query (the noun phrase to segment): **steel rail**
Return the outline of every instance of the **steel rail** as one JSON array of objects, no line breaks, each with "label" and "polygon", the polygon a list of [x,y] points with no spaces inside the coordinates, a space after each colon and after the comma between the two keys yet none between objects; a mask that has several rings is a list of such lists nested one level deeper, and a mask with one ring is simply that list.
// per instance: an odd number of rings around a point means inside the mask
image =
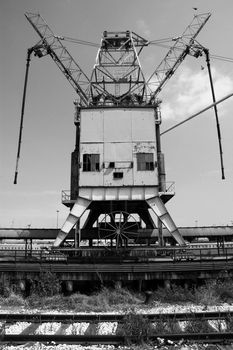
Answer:
[{"label": "steel rail", "polygon": [[14,344],[12,343],[23,344],[29,342],[52,343],[78,344],[113,344],[118,345],[124,343],[124,336],[108,335],[57,335],[59,334],[50,335],[32,334],[34,335],[22,334],[4,334],[0,336],[0,343],[9,343]]},{"label": "steel rail", "polygon": [[[128,314],[83,314],[52,314],[42,313],[44,314],[34,313],[31,314],[27,313],[14,314],[4,313],[0,313],[0,321],[5,321],[6,323],[19,322],[31,322],[35,323],[52,322],[67,322],[65,323],[74,322],[122,322]],[[197,312],[190,312],[168,313],[139,313],[137,314],[146,318],[151,321],[162,320],[162,321],[171,320],[183,321],[200,320],[212,320],[233,319],[233,311],[201,311]]]},{"label": "steel rail", "polygon": [[[107,335],[60,335],[56,334],[52,335],[39,335],[35,334],[31,335],[19,334],[0,334],[0,343],[23,344],[30,342],[53,343],[78,344],[83,344],[87,345],[100,344],[117,345],[131,343],[135,343],[135,337],[131,336]],[[216,332],[212,333],[191,333],[167,334],[160,333],[147,337],[142,338],[143,341],[149,340],[155,342],[159,342],[159,338],[166,342],[167,340],[172,341],[178,341],[182,340],[187,341],[192,341],[206,343],[217,343],[222,344],[228,342],[233,342],[233,333],[231,332],[219,333]]]}]

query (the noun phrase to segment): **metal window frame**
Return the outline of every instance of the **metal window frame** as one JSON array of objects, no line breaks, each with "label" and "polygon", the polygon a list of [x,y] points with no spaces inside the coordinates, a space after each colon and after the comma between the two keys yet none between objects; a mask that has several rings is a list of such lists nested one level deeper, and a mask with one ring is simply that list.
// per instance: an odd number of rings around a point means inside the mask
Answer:
[{"label": "metal window frame", "polygon": [[85,153],[84,155],[83,153],[83,171],[86,172],[93,172],[100,171],[100,154],[89,154]]},{"label": "metal window frame", "polygon": [[154,154],[152,153],[137,153],[137,170],[140,171],[153,171],[155,167],[154,164]]}]

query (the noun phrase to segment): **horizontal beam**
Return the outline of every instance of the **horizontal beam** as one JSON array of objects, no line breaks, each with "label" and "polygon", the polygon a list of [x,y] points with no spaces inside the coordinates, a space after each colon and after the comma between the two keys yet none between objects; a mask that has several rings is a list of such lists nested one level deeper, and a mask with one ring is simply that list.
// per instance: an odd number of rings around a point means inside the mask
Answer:
[{"label": "horizontal beam", "polygon": [[[59,229],[33,228],[28,229],[24,228],[0,228],[0,239],[10,239],[14,240],[27,239],[52,240],[56,238],[59,231]],[[183,237],[210,237],[233,236],[233,226],[208,226],[204,227],[178,227]],[[138,231],[139,237],[145,238],[149,238],[158,237],[158,229],[139,229]],[[98,231],[97,227],[92,229],[82,229],[81,234],[83,239],[93,238],[98,236]],[[163,233],[164,237],[169,237],[170,235],[168,231],[164,228]],[[74,238],[74,229],[69,234],[69,238],[72,239]]]}]

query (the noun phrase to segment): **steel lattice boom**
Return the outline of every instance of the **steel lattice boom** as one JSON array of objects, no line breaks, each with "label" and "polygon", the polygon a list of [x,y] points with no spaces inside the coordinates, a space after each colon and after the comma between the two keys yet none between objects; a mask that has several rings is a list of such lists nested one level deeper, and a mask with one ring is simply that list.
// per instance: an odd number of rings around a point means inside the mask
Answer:
[{"label": "steel lattice boom", "polygon": [[148,87],[151,91],[149,103],[152,103],[165,84],[174,73],[179,66],[187,55],[189,54],[195,57],[200,57],[201,53],[200,49],[196,47],[195,43],[195,39],[198,34],[211,16],[210,12],[205,14],[195,15],[192,22],[190,24],[185,30],[182,35],[178,37],[173,39],[175,43],[170,49],[165,57],[158,66],[150,77],[147,82]]},{"label": "steel lattice boom", "polygon": [[41,57],[47,54],[49,54],[60,69],[74,88],[78,94],[80,98],[80,104],[84,106],[88,106],[88,99],[87,90],[90,84],[90,80],[73,58],[61,42],[58,37],[56,37],[48,25],[40,15],[27,12],[25,15],[27,19],[39,35],[41,39],[40,43],[34,46],[34,52],[36,56]]}]

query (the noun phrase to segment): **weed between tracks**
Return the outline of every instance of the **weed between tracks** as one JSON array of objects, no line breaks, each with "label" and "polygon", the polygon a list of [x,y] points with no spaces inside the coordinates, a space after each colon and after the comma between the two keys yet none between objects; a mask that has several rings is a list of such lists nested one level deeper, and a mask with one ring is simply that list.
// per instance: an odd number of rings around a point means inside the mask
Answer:
[{"label": "weed between tracks", "polygon": [[118,332],[119,335],[121,335],[125,336],[126,341],[127,345],[131,345],[132,340],[134,344],[141,344],[145,342],[148,342],[149,337],[152,333],[152,327],[150,322],[147,317],[142,317],[144,316],[138,314],[132,309],[124,316],[122,324],[120,329]]},{"label": "weed between tracks", "polygon": [[209,333],[213,332],[213,328],[209,325],[208,321],[204,320],[194,320],[189,322],[188,323],[188,324],[186,328],[185,327],[185,332],[190,333]]}]

